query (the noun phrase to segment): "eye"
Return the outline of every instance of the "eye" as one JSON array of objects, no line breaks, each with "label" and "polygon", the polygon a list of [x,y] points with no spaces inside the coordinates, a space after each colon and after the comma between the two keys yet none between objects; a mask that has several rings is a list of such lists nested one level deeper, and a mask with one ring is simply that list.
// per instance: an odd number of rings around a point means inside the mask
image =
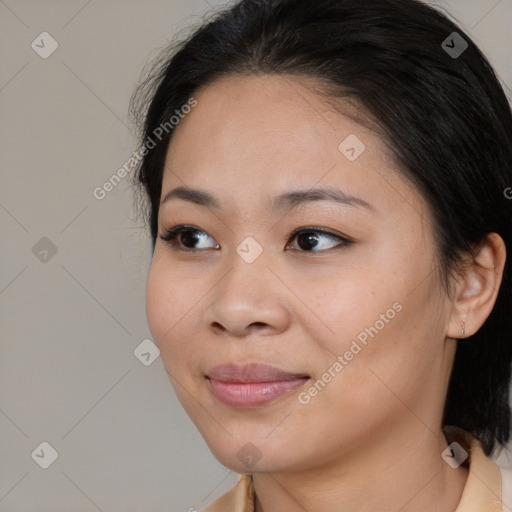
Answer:
[{"label": "eye", "polygon": [[[160,238],[166,242],[175,250],[192,250],[197,248],[202,249],[209,248],[207,247],[197,247],[194,245],[200,242],[204,243],[205,238],[211,238],[205,232],[194,226],[180,225],[167,230]],[[219,248],[218,244],[213,248]],[[179,245],[181,242],[182,246]]]},{"label": "eye", "polygon": [[[316,227],[309,227],[295,230],[291,235],[292,239],[296,237],[298,246],[301,248],[301,252],[320,252],[335,248],[338,246],[348,246],[354,242],[343,236],[332,233]],[[318,249],[316,250],[307,250],[309,249]],[[338,242],[336,243],[329,243],[331,242]]]},{"label": "eye", "polygon": [[[314,227],[296,229],[290,236],[291,241],[296,238],[299,246],[299,252],[322,252],[340,246],[348,246],[354,242],[343,236]],[[213,247],[204,246],[205,240],[209,238],[214,240],[196,226],[178,225],[166,231],[160,238],[169,244],[173,250],[194,251],[196,249],[205,249],[212,248],[217,249],[221,246],[215,243]],[[195,245],[202,242],[203,247]]]}]

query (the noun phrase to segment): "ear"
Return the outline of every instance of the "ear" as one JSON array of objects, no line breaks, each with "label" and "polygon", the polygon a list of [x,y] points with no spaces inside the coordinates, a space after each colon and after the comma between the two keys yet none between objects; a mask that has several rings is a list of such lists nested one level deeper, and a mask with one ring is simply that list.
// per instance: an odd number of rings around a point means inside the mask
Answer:
[{"label": "ear", "polygon": [[464,273],[457,281],[453,297],[451,314],[446,335],[451,338],[465,338],[474,334],[478,331],[490,314],[494,306],[502,280],[506,257],[506,249],[502,238],[496,233],[488,233],[475,249],[475,258],[469,258],[465,265]]}]

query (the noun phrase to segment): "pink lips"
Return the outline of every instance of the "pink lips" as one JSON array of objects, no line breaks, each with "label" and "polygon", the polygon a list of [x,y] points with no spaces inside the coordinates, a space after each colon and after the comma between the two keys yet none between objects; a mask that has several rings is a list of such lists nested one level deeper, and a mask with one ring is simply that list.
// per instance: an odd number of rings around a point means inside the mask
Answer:
[{"label": "pink lips", "polygon": [[260,406],[272,401],[283,395],[291,392],[301,386],[310,378],[306,375],[289,373],[273,366],[258,363],[240,364],[229,363],[214,367],[207,375],[210,389],[217,399],[227,405],[234,408],[244,408]]}]

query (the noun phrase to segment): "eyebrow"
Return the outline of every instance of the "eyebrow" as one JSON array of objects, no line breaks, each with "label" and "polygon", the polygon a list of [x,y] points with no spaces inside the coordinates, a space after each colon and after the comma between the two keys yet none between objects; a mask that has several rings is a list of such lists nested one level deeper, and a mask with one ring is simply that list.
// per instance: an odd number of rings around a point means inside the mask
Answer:
[{"label": "eyebrow", "polygon": [[[284,193],[272,199],[268,204],[268,209],[273,212],[278,213],[285,209],[293,209],[303,204],[318,201],[329,201],[353,207],[361,207],[375,212],[374,207],[364,200],[346,193],[339,189],[331,187],[323,187],[305,190],[297,190]],[[166,193],[161,201],[161,205],[173,199],[178,199],[217,210],[221,210],[221,204],[213,195],[205,191],[191,188],[183,186],[179,186]]]}]

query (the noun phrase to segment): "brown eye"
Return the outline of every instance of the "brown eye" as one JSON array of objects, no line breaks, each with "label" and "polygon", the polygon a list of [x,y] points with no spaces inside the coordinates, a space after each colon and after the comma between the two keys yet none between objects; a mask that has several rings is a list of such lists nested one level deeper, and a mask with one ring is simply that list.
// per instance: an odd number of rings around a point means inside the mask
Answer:
[{"label": "brown eye", "polygon": [[[211,238],[205,232],[194,226],[182,226],[176,226],[166,231],[160,238],[167,243],[174,249],[179,250],[187,250],[192,251],[196,249],[200,249],[211,248],[209,247],[197,247],[197,244],[204,243],[205,238]],[[215,248],[219,248],[217,243]]]},{"label": "brown eye", "polygon": [[305,252],[319,252],[328,250],[340,246],[346,246],[352,244],[353,242],[345,237],[323,230],[315,228],[302,228],[293,232],[291,237],[297,239],[298,250]]}]

